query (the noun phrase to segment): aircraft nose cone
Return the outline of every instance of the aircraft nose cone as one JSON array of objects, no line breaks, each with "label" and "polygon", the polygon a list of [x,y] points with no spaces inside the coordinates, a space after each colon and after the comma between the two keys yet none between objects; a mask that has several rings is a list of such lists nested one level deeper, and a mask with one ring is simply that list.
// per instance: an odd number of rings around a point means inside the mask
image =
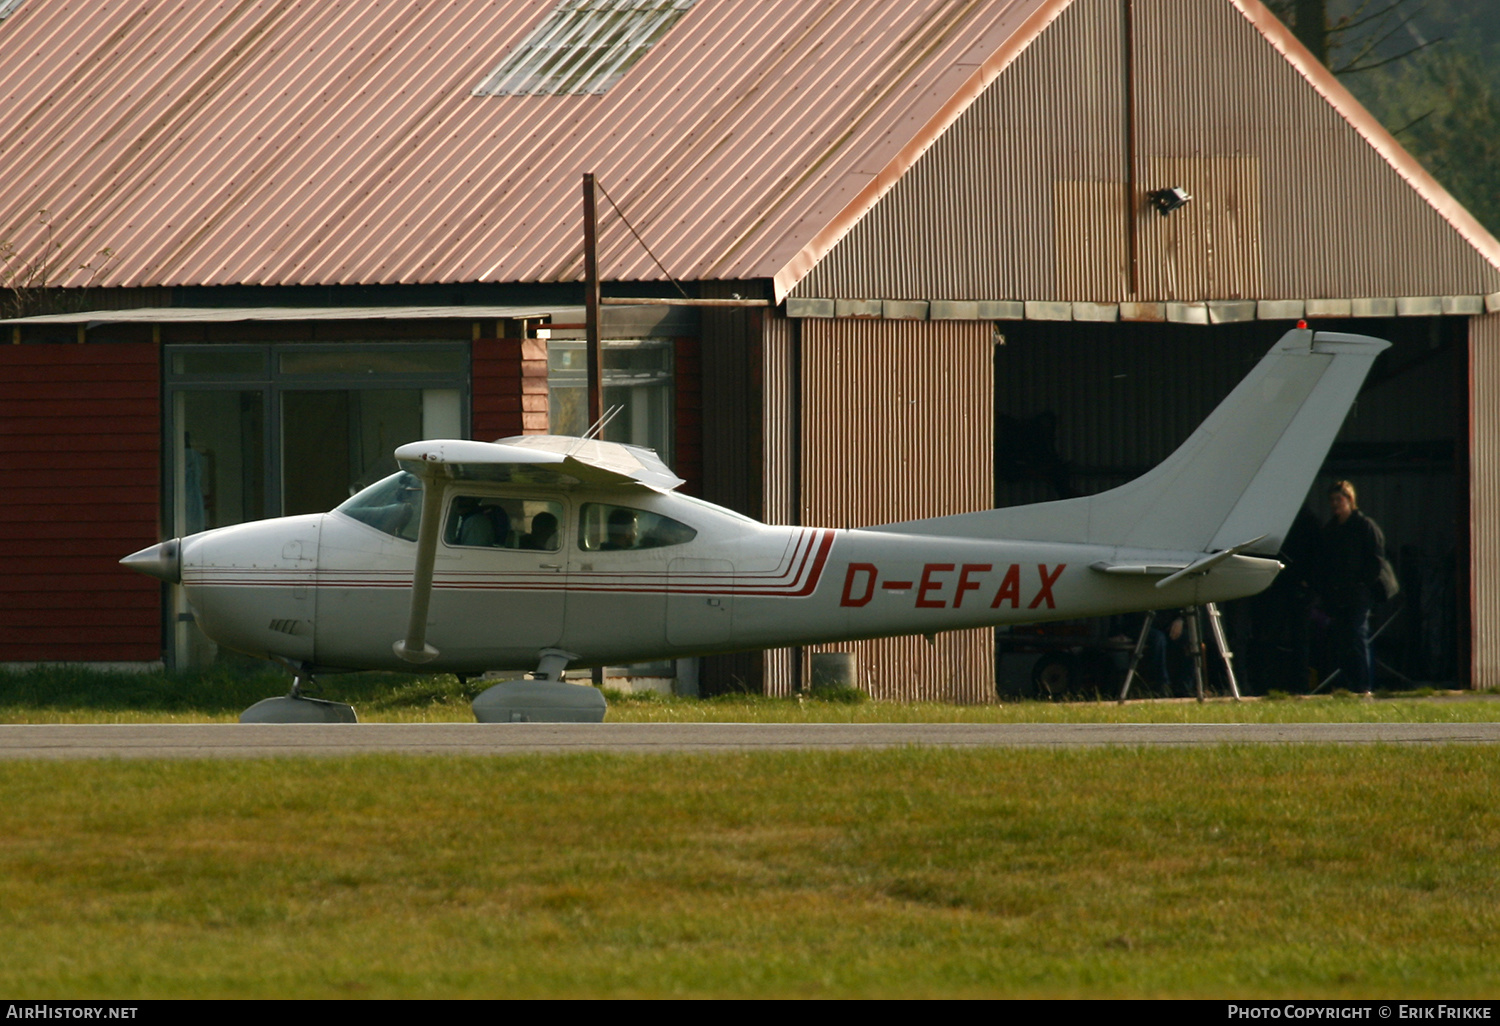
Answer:
[{"label": "aircraft nose cone", "polygon": [[181,584],[180,539],[171,539],[131,554],[120,560],[120,564],[171,584]]}]

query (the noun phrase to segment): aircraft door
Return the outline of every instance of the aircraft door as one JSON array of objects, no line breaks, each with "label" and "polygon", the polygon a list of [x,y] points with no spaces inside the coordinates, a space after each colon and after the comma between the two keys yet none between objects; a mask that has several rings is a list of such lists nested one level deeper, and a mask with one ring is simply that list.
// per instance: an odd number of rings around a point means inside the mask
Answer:
[{"label": "aircraft door", "polygon": [[658,513],[613,503],[585,502],[578,509],[578,522],[570,540],[572,551],[569,570],[568,627],[562,647],[584,655],[599,650],[617,653],[622,664],[660,657],[666,648],[666,607],[670,546],[692,539],[692,529]]},{"label": "aircraft door", "polygon": [[432,603],[432,643],[446,655],[473,661],[476,667],[503,668],[534,665],[539,650],[556,646],[561,639],[567,606],[568,506],[559,496],[469,494],[460,489],[449,493],[442,536],[435,567]]},{"label": "aircraft door", "polygon": [[733,624],[734,598],[731,588],[734,566],[726,560],[695,558],[675,558],[670,562],[667,610],[667,639],[673,646],[710,647],[729,643]]}]

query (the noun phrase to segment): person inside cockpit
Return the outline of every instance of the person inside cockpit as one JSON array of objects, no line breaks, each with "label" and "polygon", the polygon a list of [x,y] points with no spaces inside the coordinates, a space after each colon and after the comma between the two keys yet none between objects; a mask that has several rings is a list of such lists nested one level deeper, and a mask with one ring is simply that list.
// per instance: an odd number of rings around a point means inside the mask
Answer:
[{"label": "person inside cockpit", "polygon": [[458,544],[465,546],[502,547],[508,544],[510,529],[510,518],[503,506],[496,500],[480,499],[476,508],[464,515],[458,530]]},{"label": "person inside cockpit", "polygon": [[541,512],[532,517],[529,533],[524,538],[523,547],[531,550],[552,551],[557,548],[558,518],[550,512]]},{"label": "person inside cockpit", "polygon": [[609,513],[607,523],[607,538],[599,548],[603,551],[620,551],[632,549],[637,546],[638,529],[635,511],[621,507],[617,507]]}]

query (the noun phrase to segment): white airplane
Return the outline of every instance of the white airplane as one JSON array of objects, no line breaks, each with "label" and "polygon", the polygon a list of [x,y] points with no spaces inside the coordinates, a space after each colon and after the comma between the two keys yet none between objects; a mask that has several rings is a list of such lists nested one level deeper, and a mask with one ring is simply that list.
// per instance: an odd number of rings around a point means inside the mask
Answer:
[{"label": "white airplane", "polygon": [[1374,359],[1389,343],[1372,338],[1300,329],[1288,332],[1193,434],[1158,467],[1122,487],[1085,497],[851,530],[767,525],[674,491],[682,482],[650,449],[558,436],[415,442],[394,452],[402,470],[355,495],[332,512],[247,523],[166,541],[120,562],[183,587],[200,629],[224,647],[288,664],[296,674],[291,695],[252,706],[243,719],[274,722],[353,719],[352,708],[302,697],[301,687],[316,672],[417,669],[473,675],[493,670],[532,671],[531,680],[500,683],[474,701],[479,720],[602,720],[605,700],[597,689],[563,682],[563,669],[793,645],[804,645],[1219,602],[1256,594],[1282,569],[1275,555]]}]

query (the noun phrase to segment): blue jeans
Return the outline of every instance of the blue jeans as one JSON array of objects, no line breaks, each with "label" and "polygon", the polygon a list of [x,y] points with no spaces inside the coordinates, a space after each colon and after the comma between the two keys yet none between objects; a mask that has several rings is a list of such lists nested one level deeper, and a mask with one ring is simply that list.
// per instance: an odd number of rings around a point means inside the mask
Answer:
[{"label": "blue jeans", "polygon": [[1331,657],[1346,679],[1345,687],[1356,693],[1366,693],[1373,689],[1373,663],[1370,645],[1369,618],[1369,607],[1353,607],[1346,609],[1331,609],[1328,636]]}]

